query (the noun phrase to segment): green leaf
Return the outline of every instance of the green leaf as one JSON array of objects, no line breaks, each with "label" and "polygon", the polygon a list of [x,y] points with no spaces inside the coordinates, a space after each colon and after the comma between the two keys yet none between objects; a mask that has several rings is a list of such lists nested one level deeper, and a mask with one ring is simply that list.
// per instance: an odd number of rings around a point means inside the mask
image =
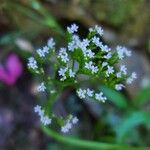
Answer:
[{"label": "green leaf", "polygon": [[127,108],[127,101],[125,97],[124,98],[123,94],[119,93],[119,92],[109,88],[105,86],[101,86],[100,88],[104,93],[105,95],[108,99],[109,100],[117,106],[117,107],[122,108]]},{"label": "green leaf", "polygon": [[140,106],[144,104],[145,103],[150,100],[150,87],[148,87],[143,89],[142,89],[134,99],[133,102],[137,105],[135,106]]},{"label": "green leaf", "polygon": [[137,126],[142,124],[148,127],[149,129],[150,127],[150,113],[146,112],[142,112],[140,111],[138,112],[131,112],[130,115],[129,115],[124,119],[123,119],[122,123],[118,126],[117,126],[116,130],[117,136],[117,140],[119,143],[124,141],[125,138],[130,135],[131,132],[135,129],[137,129],[134,127],[138,127]]}]

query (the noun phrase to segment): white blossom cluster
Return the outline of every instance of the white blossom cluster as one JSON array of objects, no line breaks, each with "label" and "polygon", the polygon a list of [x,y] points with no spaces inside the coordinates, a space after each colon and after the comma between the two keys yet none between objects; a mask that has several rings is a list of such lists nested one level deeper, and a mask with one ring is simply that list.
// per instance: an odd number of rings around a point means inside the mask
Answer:
[{"label": "white blossom cluster", "polygon": [[131,56],[131,50],[130,52],[127,48],[120,46],[118,46],[116,47],[119,59],[121,59],[121,60],[126,56]]},{"label": "white blossom cluster", "polygon": [[66,133],[70,131],[70,130],[73,126],[74,125],[78,123],[78,118],[76,116],[74,117],[71,116],[69,119],[68,118],[66,122],[61,128],[61,132]]},{"label": "white blossom cluster", "polygon": [[38,84],[37,91],[40,92],[44,92],[46,89],[46,87],[43,81],[39,86]]},{"label": "white blossom cluster", "polygon": [[69,61],[68,54],[66,50],[66,48],[60,48],[59,55],[58,53],[58,58],[61,58],[62,62],[66,63],[67,62]]},{"label": "white blossom cluster", "polygon": [[135,80],[133,79],[137,79],[137,76],[135,72],[133,72],[129,78],[128,76],[126,83],[129,84],[133,84],[131,83]]},{"label": "white blossom cluster", "polygon": [[27,64],[29,68],[30,68],[34,70],[38,68],[37,63],[37,61],[33,58],[35,57],[32,57],[28,58],[28,64]]},{"label": "white blossom cluster", "polygon": [[[90,80],[101,81],[102,84],[107,85],[117,90],[122,90],[126,86],[121,82],[125,82],[127,84],[131,84],[137,77],[136,73],[134,72],[129,75],[127,68],[123,63],[118,69],[116,66],[117,63],[123,59],[131,55],[131,51],[126,48],[121,46],[117,46],[115,51],[111,50],[111,48],[106,45],[102,42],[102,37],[104,33],[103,29],[97,25],[89,29],[89,32],[87,38],[83,38],[81,39],[77,33],[79,28],[76,24],[73,24],[69,27],[67,27],[68,37],[68,43],[66,47],[62,47],[55,51],[55,42],[53,38],[49,39],[46,45],[36,51],[35,57],[30,57],[28,60],[28,68],[34,72],[42,73],[42,77],[45,72],[43,64],[44,60],[47,64],[47,62],[52,59],[55,73],[54,74],[58,75],[59,79],[56,76],[52,77],[47,77],[46,75],[45,83],[43,82],[37,87],[37,91],[41,92],[45,92],[47,88],[48,84],[46,86],[45,84],[47,80],[52,82],[57,80],[58,85],[62,86],[64,88],[69,85],[70,86],[78,87],[82,86],[80,80],[80,76],[86,76]],[[95,93],[97,92],[88,88],[86,89],[78,88],[80,89],[76,90],[78,96],[82,99],[89,97],[101,102],[105,102],[107,99],[102,92]],[[44,110],[41,109],[41,106],[36,106],[34,110],[37,112],[40,117],[41,122],[45,125],[51,124],[51,119],[47,116],[44,115]],[[78,122],[78,117],[72,117],[68,119],[63,127],[61,127],[61,132],[66,133],[70,130],[72,126]],[[49,90],[50,94],[56,93],[57,89],[55,90]],[[60,88],[57,85],[56,88]],[[56,82],[52,83],[55,84]]]},{"label": "white blossom cluster", "polygon": [[95,32],[99,34],[101,37],[103,34],[103,30],[100,26],[96,25],[95,26],[94,28],[89,28],[90,33],[91,32]]},{"label": "white blossom cluster", "polygon": [[77,32],[79,27],[75,24],[72,24],[71,27],[67,27],[67,31],[70,33],[72,33]]},{"label": "white blossom cluster", "polygon": [[85,68],[86,68],[92,72],[92,74],[99,72],[98,71],[98,67],[94,65],[95,64],[91,61],[87,62],[89,63],[86,62],[85,64]]},{"label": "white blossom cluster", "polygon": [[47,125],[51,124],[51,119],[47,116],[44,114],[44,110],[41,108],[42,107],[38,105],[34,107],[34,112],[38,114],[40,118],[40,122],[41,121],[43,125]]},{"label": "white blossom cluster", "polygon": [[37,50],[37,54],[42,58],[45,58],[48,53],[49,55],[49,50],[52,49],[54,50],[55,43],[53,38],[50,38],[47,43],[47,45],[42,48],[41,48]]},{"label": "white blossom cluster", "polygon": [[79,97],[79,98],[84,99],[87,97],[93,98],[99,101],[104,102],[108,99],[104,96],[103,97],[103,92],[99,92],[99,93],[94,92],[94,90],[90,90],[89,88],[85,89],[83,89],[79,88],[77,91],[77,93]]},{"label": "white blossom cluster", "polygon": [[73,72],[73,70],[68,68],[68,67],[64,68],[60,68],[58,72],[59,76],[61,76],[60,80],[63,81],[67,79],[67,74],[70,78],[74,78],[75,76],[75,72]]}]

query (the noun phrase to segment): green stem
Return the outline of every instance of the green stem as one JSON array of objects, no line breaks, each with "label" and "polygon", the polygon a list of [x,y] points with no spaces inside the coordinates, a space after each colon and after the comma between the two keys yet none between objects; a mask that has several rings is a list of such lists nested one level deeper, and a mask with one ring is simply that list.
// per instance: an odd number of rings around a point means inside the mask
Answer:
[{"label": "green stem", "polygon": [[73,138],[69,136],[64,136],[58,133],[57,133],[49,128],[44,126],[41,127],[44,133],[49,136],[60,142],[66,143],[66,144],[74,146],[79,147],[95,150],[97,149],[100,150],[150,150],[150,148],[148,147],[133,147],[125,145],[113,144],[104,143],[91,141],[79,139]]}]

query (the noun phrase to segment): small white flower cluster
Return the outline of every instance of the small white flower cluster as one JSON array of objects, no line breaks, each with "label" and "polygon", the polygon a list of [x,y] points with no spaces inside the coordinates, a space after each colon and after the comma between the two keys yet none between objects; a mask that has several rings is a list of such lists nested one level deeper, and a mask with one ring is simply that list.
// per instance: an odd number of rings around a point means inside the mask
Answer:
[{"label": "small white flower cluster", "polygon": [[47,54],[49,54],[49,49],[53,49],[54,50],[55,43],[53,38],[50,38],[47,43],[47,46],[45,46],[42,48],[37,50],[37,54],[42,58],[46,57]]},{"label": "small white flower cluster", "polygon": [[85,63],[85,68],[91,71],[92,73],[93,74],[98,72],[98,67],[93,65],[95,64],[91,61]]},{"label": "small white flower cluster", "polygon": [[127,48],[121,46],[117,46],[116,49],[117,49],[117,53],[120,60],[121,59],[122,60],[125,56],[129,56],[127,57],[131,56],[131,51],[127,50]]},{"label": "small white flower cluster", "polygon": [[67,31],[72,34],[75,32],[77,32],[79,27],[75,24],[72,24],[71,27],[67,27]]},{"label": "small white flower cluster", "polygon": [[34,107],[34,112],[38,114],[40,118],[40,120],[42,123],[42,124],[46,126],[47,125],[51,124],[51,119],[47,116],[44,114],[44,110],[41,108],[42,107],[38,105]]},{"label": "small white flower cluster", "polygon": [[68,72],[68,76],[71,78],[74,78],[75,76],[75,72],[73,72],[73,70],[68,68],[68,67],[64,68],[60,68],[58,72],[59,76],[63,77],[59,79],[62,81],[63,81],[67,79],[67,74]]},{"label": "small white flower cluster", "polygon": [[72,41],[68,43],[68,50],[73,52],[75,49],[79,47],[80,40],[78,35],[72,35]]},{"label": "small white flower cluster", "polygon": [[106,75],[108,78],[110,74],[114,73],[114,68],[113,67],[108,65],[107,68]]},{"label": "small white flower cluster", "polygon": [[68,54],[66,51],[66,48],[60,48],[59,55],[58,53],[58,58],[61,58],[62,62],[66,63],[67,62],[69,61]]},{"label": "small white flower cluster", "polygon": [[95,95],[95,99],[104,103],[107,99],[104,95],[103,97],[103,92],[99,92],[101,93],[96,93]]},{"label": "small white flower cluster", "polygon": [[115,87],[115,89],[119,91],[120,89],[121,91],[123,87],[126,87],[122,84],[116,84]]},{"label": "small white flower cluster", "polygon": [[43,81],[37,88],[37,91],[40,92],[44,92],[46,89],[46,87]]},{"label": "small white flower cluster", "polygon": [[95,91],[88,89],[90,88],[84,89],[79,88],[77,91],[77,93],[79,97],[79,98],[84,99],[88,96],[88,97],[93,98],[94,98],[99,101],[104,102],[108,99],[104,96],[103,97],[103,92],[97,93],[93,92]]},{"label": "small white flower cluster", "polygon": [[47,44],[49,48],[54,50],[55,48],[55,42],[53,38],[49,38]]},{"label": "small white flower cluster", "polygon": [[137,79],[137,76],[135,72],[133,72],[129,78],[128,76],[126,83],[129,84],[133,84],[131,83],[135,80],[133,79]]},{"label": "small white flower cluster", "polygon": [[28,64],[27,64],[29,68],[30,68],[34,70],[38,68],[37,63],[37,61],[33,58],[35,57],[32,57],[28,58]]},{"label": "small white flower cluster", "polygon": [[[107,45],[105,45],[102,42],[100,42],[100,38],[95,36],[92,39],[92,41],[96,46],[99,47],[102,51],[107,52],[111,51],[111,49]],[[109,53],[109,57],[111,56],[111,53]],[[106,57],[106,56],[105,57]],[[108,56],[107,56],[108,57]],[[108,58],[107,58],[108,59]]]},{"label": "small white flower cluster", "polygon": [[38,48],[37,53],[39,56],[44,58],[49,52],[49,47],[48,46],[44,46],[42,49],[39,49]]},{"label": "small white flower cluster", "polygon": [[71,116],[66,122],[64,126],[61,127],[61,132],[65,133],[69,132],[73,125],[77,124],[78,122],[79,121],[77,117],[73,117]]},{"label": "small white flower cluster", "polygon": [[[79,80],[80,75],[87,76],[87,78],[100,81],[104,84],[107,82],[107,85],[118,90],[122,90],[125,86],[121,82],[126,80],[126,84],[131,84],[137,77],[135,71],[128,77],[128,72],[125,65],[121,65],[118,70],[115,68],[116,63],[121,60],[127,56],[131,56],[131,51],[130,51],[124,47],[120,46],[116,46],[116,51],[112,51],[109,47],[102,42],[101,37],[103,34],[103,29],[97,25],[89,29],[88,38],[80,39],[77,33],[79,27],[75,24],[73,24],[69,27],[67,27],[69,42],[67,46],[59,49],[58,56],[55,50],[55,43],[53,38],[50,38],[47,43],[44,47],[36,51],[36,56],[38,56],[42,59],[39,60],[49,60],[54,55],[56,59],[52,59],[55,64],[54,71],[58,70],[58,76],[61,78],[58,82],[62,82],[62,86],[62,87],[74,85],[76,86],[80,86],[80,82]],[[82,99],[88,98],[92,98],[96,100],[104,103],[107,99],[101,91],[97,93],[89,88],[85,89],[80,88],[76,91],[78,96]],[[28,68],[34,71],[39,74],[42,73],[42,76],[46,72],[44,66],[45,65],[44,61],[38,61],[37,57],[30,57],[28,60]],[[44,111],[40,106],[36,106],[34,109],[40,117],[41,122],[45,125],[51,124],[51,120],[48,116],[44,115]],[[64,126],[61,127],[61,132],[66,133],[70,130],[72,126],[78,122],[78,117],[71,117],[66,121]],[[46,86],[43,81],[37,88],[37,91],[42,92],[46,91]],[[49,81],[53,84],[53,80],[58,80],[54,77],[49,77],[44,80]],[[57,89],[55,90],[49,90],[50,94],[56,93]],[[59,87],[57,87],[59,91]]]},{"label": "small white flower cluster", "polygon": [[92,32],[97,32],[101,37],[103,34],[103,30],[100,26],[96,25],[95,26],[94,28],[89,28],[89,31]]}]

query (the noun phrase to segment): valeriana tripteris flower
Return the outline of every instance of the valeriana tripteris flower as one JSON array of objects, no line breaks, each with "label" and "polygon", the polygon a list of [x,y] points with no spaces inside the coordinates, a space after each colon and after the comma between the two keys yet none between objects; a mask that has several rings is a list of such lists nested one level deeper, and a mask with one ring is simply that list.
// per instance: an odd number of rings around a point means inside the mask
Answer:
[{"label": "valeriana tripteris flower", "polygon": [[127,84],[131,84],[134,80],[135,78],[136,80],[137,76],[135,72],[133,72],[130,77],[128,77],[126,82]]},{"label": "valeriana tripteris flower", "polygon": [[77,32],[79,27],[75,24],[72,24],[71,27],[67,27],[68,32],[71,33]]},{"label": "valeriana tripteris flower", "polygon": [[99,93],[96,93],[95,95],[95,99],[99,101],[105,102],[107,99],[105,96],[104,97],[102,92]]},{"label": "valeriana tripteris flower", "polygon": [[107,66],[106,76],[107,74],[108,78],[110,74],[114,73],[114,68],[111,66]]},{"label": "valeriana tripteris flower", "polygon": [[77,90],[77,93],[80,98],[83,99],[86,97],[86,90],[82,90],[81,88]]},{"label": "valeriana tripteris flower", "polygon": [[46,89],[46,87],[43,81],[37,88],[37,91],[40,92],[44,92]]},{"label": "valeriana tripteris flower", "polygon": [[[131,84],[136,77],[136,73],[132,73],[131,76],[128,76],[128,72],[126,66],[122,65],[117,69],[117,62],[121,60],[127,56],[131,56],[131,51],[121,46],[117,46],[116,51],[112,51],[110,47],[102,42],[103,29],[97,25],[94,27],[89,29],[90,31],[86,38],[82,39],[77,33],[79,27],[75,24],[73,24],[69,27],[67,27],[68,34],[67,35],[68,44],[65,47],[67,48],[60,48],[59,52],[54,50],[55,48],[55,43],[53,38],[49,39],[47,44],[42,48],[37,50],[35,57],[29,58],[28,68],[32,70],[32,72],[37,72],[39,76],[42,75],[42,81],[44,76],[44,82],[38,87],[38,91],[44,92],[46,90],[45,94],[49,93],[48,94],[56,99],[55,94],[57,97],[57,92],[63,91],[66,88],[70,87],[74,87],[80,99],[84,99],[95,100],[101,102],[105,102],[107,98],[104,96],[102,91],[96,92],[98,88],[94,85],[95,89],[91,90],[90,88],[86,87],[83,89],[79,88],[81,87],[89,85],[93,87],[93,84],[99,82],[117,90],[120,90],[125,87],[121,82],[126,81],[127,84]],[[60,124],[62,133],[67,133],[72,127],[72,126],[78,122],[78,118],[72,118]],[[38,107],[34,110],[39,114],[41,122],[46,125],[51,123],[51,119],[44,114],[44,109]],[[52,72],[48,72],[46,67],[49,62]],[[49,111],[53,110],[51,105],[51,107]],[[91,85],[89,84],[91,80]],[[40,60],[39,57],[36,56],[40,56]],[[86,83],[88,84],[81,84]]]},{"label": "valeriana tripteris flower", "polygon": [[115,89],[119,91],[120,89],[121,91],[123,87],[126,87],[122,84],[116,84],[115,87]]},{"label": "valeriana tripteris flower", "polygon": [[99,72],[98,71],[98,67],[93,65],[95,64],[91,61],[90,62],[86,62],[85,64],[85,68],[88,68],[86,69],[91,70],[92,74]]},{"label": "valeriana tripteris flower", "polygon": [[29,59],[28,57],[28,64],[27,64],[29,68],[33,69],[34,70],[38,68],[37,63],[37,62],[34,57],[30,57]]},{"label": "valeriana tripteris flower", "polygon": [[70,116],[72,117],[70,118],[67,120],[66,119],[66,124],[63,124],[65,125],[61,127],[61,132],[65,133],[69,132],[73,125],[74,125],[78,123],[78,119],[75,115],[75,117]]},{"label": "valeriana tripteris flower", "polygon": [[103,34],[103,30],[100,26],[96,25],[95,26],[94,28],[90,28],[89,31],[91,32],[95,32],[99,34],[101,37]]},{"label": "valeriana tripteris flower", "polygon": [[70,68],[69,70],[69,76],[72,77],[70,78],[75,77],[75,72],[73,72]]},{"label": "valeriana tripteris flower", "polygon": [[49,38],[47,44],[47,45],[49,48],[54,50],[55,43],[53,38]]},{"label": "valeriana tripteris flower", "polygon": [[68,54],[66,51],[66,48],[60,48],[59,55],[58,53],[58,58],[62,58],[60,59],[65,63],[69,61]]},{"label": "valeriana tripteris flower", "polygon": [[45,57],[49,52],[49,47],[45,46],[41,49],[39,49],[38,48],[37,53],[40,57]]},{"label": "valeriana tripteris flower", "polygon": [[60,80],[64,81],[66,78],[66,74],[65,73],[67,72],[68,68],[60,68],[58,72],[60,77],[61,75],[62,77]]},{"label": "valeriana tripteris flower", "polygon": [[127,74],[127,69],[125,65],[121,65],[120,67],[120,71],[125,75]]},{"label": "valeriana tripteris flower", "polygon": [[44,110],[41,108],[42,107],[38,105],[34,107],[34,111],[39,115],[40,119],[40,121],[41,121],[43,125],[47,125],[51,124],[51,119],[47,116],[44,114]]},{"label": "valeriana tripteris flower", "polygon": [[121,58],[121,60],[126,56],[131,56],[131,51],[127,50],[127,48],[121,46],[117,46],[116,50],[117,49],[118,56],[120,60]]},{"label": "valeriana tripteris flower", "polygon": [[86,91],[86,92],[89,97],[92,97],[94,95],[94,91],[89,89],[89,87]]}]

